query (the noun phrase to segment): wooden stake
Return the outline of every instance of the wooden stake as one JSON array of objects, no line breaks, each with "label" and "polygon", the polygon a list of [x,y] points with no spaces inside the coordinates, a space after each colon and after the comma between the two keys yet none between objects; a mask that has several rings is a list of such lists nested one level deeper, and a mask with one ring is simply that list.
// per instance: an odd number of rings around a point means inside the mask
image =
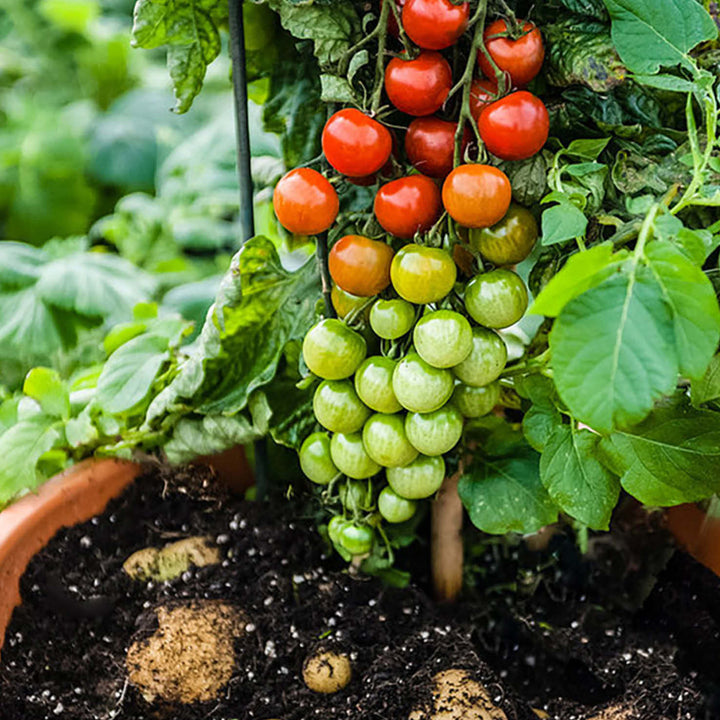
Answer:
[{"label": "wooden stake", "polygon": [[460,469],[455,475],[446,478],[432,507],[431,558],[433,584],[437,602],[452,602],[456,600],[462,588],[463,580],[463,543],[462,539],[463,507],[458,492],[458,484],[461,473]]}]

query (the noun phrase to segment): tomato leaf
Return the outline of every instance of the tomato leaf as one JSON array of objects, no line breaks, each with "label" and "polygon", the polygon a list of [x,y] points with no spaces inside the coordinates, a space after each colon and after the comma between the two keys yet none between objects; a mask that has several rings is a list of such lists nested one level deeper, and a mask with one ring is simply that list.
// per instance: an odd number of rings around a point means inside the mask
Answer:
[{"label": "tomato leaf", "polygon": [[704,375],[700,380],[694,380],[691,384],[691,395],[693,404],[697,406],[715,399],[720,398],[720,353],[712,358]]},{"label": "tomato leaf", "polygon": [[688,54],[697,44],[717,37],[717,28],[707,11],[695,0],[664,0],[660,2],[653,0],[604,0],[612,20],[612,38],[620,56],[630,70],[637,73],[656,74],[662,67],[689,66]]},{"label": "tomato leaf", "polygon": [[547,246],[568,241],[579,237],[583,237],[587,227],[588,221],[583,212],[569,201],[560,203],[544,211],[541,220],[542,225],[541,242],[543,246]]},{"label": "tomato leaf", "polygon": [[617,478],[601,463],[596,454],[599,436],[586,430],[574,430],[568,425],[560,425],[554,429],[545,446],[540,463],[540,473],[542,481],[550,496],[562,511],[591,528],[598,530],[607,530],[613,510],[619,498],[620,484]]},{"label": "tomato leaf", "polygon": [[558,410],[554,407],[545,407],[537,405],[533,405],[528,409],[523,418],[522,425],[523,433],[530,446],[538,452],[543,452],[555,429],[562,424],[562,418]]},{"label": "tomato leaf", "polygon": [[625,431],[617,431],[600,443],[605,462],[620,476],[623,488],[641,502],[653,506],[668,506],[705,499],[720,491],[720,413],[695,409],[683,402],[666,401],[643,422]]}]

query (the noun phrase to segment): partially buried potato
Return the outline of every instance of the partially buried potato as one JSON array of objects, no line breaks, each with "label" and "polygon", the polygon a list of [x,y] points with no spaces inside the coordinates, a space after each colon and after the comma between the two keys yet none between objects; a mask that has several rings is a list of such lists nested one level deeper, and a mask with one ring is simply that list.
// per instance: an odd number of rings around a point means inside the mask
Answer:
[{"label": "partially buried potato", "polygon": [[346,687],[351,680],[352,670],[348,656],[328,651],[323,651],[306,658],[303,668],[303,679],[307,687],[317,693],[328,694],[334,693]]},{"label": "partially buried potato", "polygon": [[458,669],[449,669],[436,674],[433,678],[433,687],[432,707],[423,709],[416,709],[410,715],[408,720],[507,720],[506,713],[492,703],[489,693],[485,687],[471,677],[467,671]]}]

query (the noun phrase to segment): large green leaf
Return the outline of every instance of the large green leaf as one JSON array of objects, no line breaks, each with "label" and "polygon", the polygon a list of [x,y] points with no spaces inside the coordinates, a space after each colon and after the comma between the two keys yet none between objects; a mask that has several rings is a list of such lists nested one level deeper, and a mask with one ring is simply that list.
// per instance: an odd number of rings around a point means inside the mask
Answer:
[{"label": "large green leaf", "polygon": [[23,243],[8,241],[2,241],[0,245],[0,290],[4,291],[24,287],[37,281],[42,266],[47,260],[47,255],[43,250]]},{"label": "large green leaf", "polygon": [[617,431],[601,441],[601,447],[608,465],[620,476],[624,489],[645,504],[655,506],[668,506],[705,499],[720,491],[720,413],[695,409],[685,404],[667,402],[655,410],[644,422],[625,431]]},{"label": "large green leaf", "polygon": [[0,436],[0,456],[3,460],[0,464],[0,506],[10,501],[21,491],[34,488],[40,480],[35,468],[41,456],[51,449],[61,435],[55,425],[56,419],[43,414],[36,414],[19,422]]},{"label": "large green leaf", "polygon": [[612,19],[612,38],[621,58],[632,72],[654,74],[664,66],[688,65],[687,56],[690,50],[700,43],[715,38],[718,32],[713,20],[697,0],[604,0]]},{"label": "large green leaf", "polygon": [[50,356],[60,350],[64,345],[64,337],[57,321],[56,313],[42,301],[34,287],[28,287],[14,293],[0,294],[0,349],[0,356],[27,359]]},{"label": "large green leaf", "polygon": [[504,534],[509,532],[530,533],[556,521],[558,516],[557,509],[542,484],[539,473],[539,455],[529,448],[518,448],[513,456],[499,458],[477,458],[460,479],[458,490],[462,501],[473,523],[482,531],[493,534]]},{"label": "large green leaf", "polygon": [[608,432],[618,426],[627,426],[642,420],[650,411],[654,402],[675,387],[678,371],[678,365],[672,309],[666,301],[651,272],[630,262],[627,271],[612,276],[566,304],[549,335],[555,382],[561,398],[575,416],[599,432]]},{"label": "large green leaf", "polygon": [[551,434],[544,449],[540,463],[540,472],[542,481],[550,496],[562,511],[593,529],[608,530],[612,512],[619,498],[620,482],[600,461],[597,456],[598,436],[586,430],[576,430],[567,425],[559,425]]},{"label": "large green leaf", "polygon": [[70,413],[70,403],[68,390],[56,370],[45,367],[36,367],[29,372],[24,381],[23,390],[24,394],[36,400],[47,415],[68,420]]},{"label": "large green leaf", "polygon": [[691,387],[691,392],[692,400],[695,405],[699,405],[715,399],[720,398],[720,354],[716,354],[711,360],[705,373],[701,379],[692,382]]},{"label": "large green leaf", "polygon": [[133,338],[117,349],[108,359],[98,380],[97,391],[97,402],[100,408],[110,414],[129,412],[138,407],[149,395],[158,373],[169,357],[168,348],[168,338],[159,334],[146,334]]}]

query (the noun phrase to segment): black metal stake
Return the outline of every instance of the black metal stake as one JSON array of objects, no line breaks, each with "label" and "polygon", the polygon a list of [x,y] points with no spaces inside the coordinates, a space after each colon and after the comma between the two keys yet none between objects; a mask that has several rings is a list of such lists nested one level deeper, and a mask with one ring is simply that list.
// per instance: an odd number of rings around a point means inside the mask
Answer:
[{"label": "black metal stake", "polygon": [[[242,0],[228,0],[229,6],[230,56],[231,56],[237,145],[237,163],[240,193],[240,219],[243,243],[255,236],[253,202],[254,198],[251,168],[251,154],[249,128],[247,84]],[[266,441],[262,439],[255,442],[255,472],[257,499],[262,500],[268,496],[269,481],[268,454]]]}]

